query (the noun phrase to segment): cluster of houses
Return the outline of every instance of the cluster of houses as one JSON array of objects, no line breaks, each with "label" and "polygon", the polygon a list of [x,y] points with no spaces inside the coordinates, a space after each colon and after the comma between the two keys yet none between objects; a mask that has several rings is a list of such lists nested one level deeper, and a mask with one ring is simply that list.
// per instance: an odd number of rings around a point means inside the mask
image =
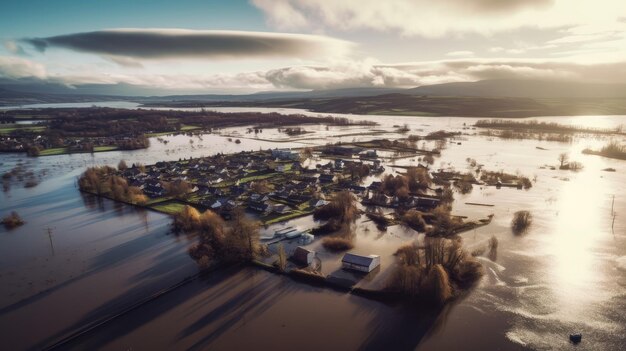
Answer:
[{"label": "cluster of houses", "polygon": [[[349,190],[360,197],[365,204],[388,207],[413,207],[427,210],[438,206],[440,201],[437,196],[421,195],[413,195],[401,199],[396,196],[388,196],[381,192],[381,182],[375,181],[368,186],[361,185],[360,180],[368,175],[381,173],[385,170],[378,159],[369,160],[356,158],[333,158],[324,163],[303,167],[300,162],[300,154],[294,151],[283,149],[274,149],[265,151],[247,152],[168,162],[158,162],[154,165],[142,167],[134,166],[120,172],[130,185],[142,189],[145,195],[153,199],[170,196],[169,188],[179,182],[184,182],[189,193],[185,200],[200,208],[213,210],[228,219],[233,209],[244,208],[257,212],[260,216],[283,215],[298,210],[311,210],[325,205],[327,196],[336,191]],[[333,146],[333,152],[351,152],[358,155],[364,151],[342,145],[338,151]],[[265,186],[260,189],[255,182],[264,182]]]},{"label": "cluster of houses", "polygon": [[[145,195],[153,199],[170,196],[167,185],[184,182],[192,196],[194,205],[217,212],[228,218],[231,212],[238,207],[244,207],[257,212],[263,217],[272,214],[281,215],[302,208],[314,209],[326,204],[325,197],[335,191],[343,189],[349,189],[358,194],[364,194],[368,188],[359,185],[361,177],[385,171],[379,160],[337,159],[306,168],[300,164],[300,153],[282,148],[267,151],[247,152],[225,155],[220,154],[208,157],[168,162],[158,162],[154,165],[138,167],[134,165],[120,172],[130,185],[142,189]],[[269,188],[262,192],[252,184],[262,180],[270,184]],[[356,178],[350,171],[357,168],[366,174],[360,173]]]}]

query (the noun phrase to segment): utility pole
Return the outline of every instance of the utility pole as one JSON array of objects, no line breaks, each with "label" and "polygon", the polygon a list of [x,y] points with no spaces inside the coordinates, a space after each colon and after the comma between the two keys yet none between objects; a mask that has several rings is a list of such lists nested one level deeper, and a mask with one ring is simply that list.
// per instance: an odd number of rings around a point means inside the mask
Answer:
[{"label": "utility pole", "polygon": [[613,218],[612,219],[612,231],[613,235],[615,234],[614,231],[614,225],[616,216],[616,212],[614,211],[614,207],[615,195],[613,195],[612,203],[611,212]]},{"label": "utility pole", "polygon": [[614,207],[615,195],[613,195],[612,201],[611,214],[613,215],[615,214],[614,209]]},{"label": "utility pole", "polygon": [[49,238],[51,248],[52,256],[56,255],[55,254],[52,238],[52,228],[48,227],[47,228],[46,230]]}]

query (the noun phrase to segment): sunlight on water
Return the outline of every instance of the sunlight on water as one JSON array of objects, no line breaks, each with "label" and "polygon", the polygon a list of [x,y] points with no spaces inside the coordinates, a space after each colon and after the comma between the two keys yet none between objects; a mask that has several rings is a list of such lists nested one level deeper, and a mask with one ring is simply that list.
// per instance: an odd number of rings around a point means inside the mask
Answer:
[{"label": "sunlight on water", "polygon": [[606,187],[606,182],[599,181],[600,173],[593,165],[588,165],[588,169],[572,176],[570,182],[564,182],[558,207],[558,212],[554,224],[554,229],[546,246],[553,258],[553,264],[547,274],[551,274],[554,291],[561,308],[567,310],[568,314],[577,319],[584,318],[582,314],[587,304],[596,301],[601,298],[596,288],[606,273],[596,267],[598,260],[596,247],[601,243],[608,228],[605,219],[609,216],[605,205],[609,200],[609,191]]}]

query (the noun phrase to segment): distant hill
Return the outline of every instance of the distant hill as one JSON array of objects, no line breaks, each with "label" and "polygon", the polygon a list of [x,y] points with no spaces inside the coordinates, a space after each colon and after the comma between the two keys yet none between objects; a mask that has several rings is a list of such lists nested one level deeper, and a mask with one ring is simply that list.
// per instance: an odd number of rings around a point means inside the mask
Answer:
[{"label": "distant hill", "polygon": [[[311,111],[362,114],[413,115],[438,116],[517,117],[571,115],[599,115],[626,114],[626,84],[599,84],[522,80],[487,80],[475,82],[452,83],[423,86],[409,89],[365,88],[334,89],[305,91],[265,92],[238,95],[228,94],[149,95],[159,89],[146,88],[142,90],[130,85],[86,85],[73,88],[56,88],[54,84],[38,84],[34,82],[22,82],[12,85],[0,80],[0,106],[42,103],[112,101],[123,100],[136,102],[151,106],[187,107],[239,106],[254,107],[284,107],[310,109]],[[129,96],[125,95],[135,91],[143,91],[145,95]],[[111,94],[97,94],[103,91],[107,91]]]},{"label": "distant hill", "polygon": [[405,93],[416,95],[437,96],[461,96],[494,97],[539,98],[626,98],[626,84],[602,84],[567,82],[528,80],[484,80],[475,82],[464,82],[450,83],[422,86],[406,90]]},{"label": "distant hill", "polygon": [[399,92],[403,92],[407,89],[379,88],[365,87],[367,88],[350,88],[322,90],[300,91],[261,92],[250,94],[213,94],[191,95],[177,95],[155,96],[144,97],[140,98],[143,101],[153,102],[158,101],[192,101],[196,102],[201,101],[273,101],[299,99],[314,98],[343,97],[356,97],[373,96]]},{"label": "distant hill", "polygon": [[110,101],[123,100],[124,98],[118,96],[75,94],[55,94],[31,92],[16,91],[0,88],[0,106],[18,106],[31,104],[52,103],[64,103],[85,102]]}]

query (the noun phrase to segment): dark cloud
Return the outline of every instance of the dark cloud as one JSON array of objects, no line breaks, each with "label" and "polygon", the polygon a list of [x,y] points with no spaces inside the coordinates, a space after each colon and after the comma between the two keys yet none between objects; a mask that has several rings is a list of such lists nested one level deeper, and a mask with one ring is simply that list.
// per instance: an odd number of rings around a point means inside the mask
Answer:
[{"label": "dark cloud", "polygon": [[343,54],[352,45],[348,42],[322,36],[296,34],[232,31],[210,31],[171,29],[114,29],[91,32],[78,33],[42,38],[22,39],[42,52],[51,47],[63,48],[81,52],[93,53],[105,56],[141,59],[196,58],[212,58],[216,59],[233,58],[283,57],[304,58],[333,54]]}]

